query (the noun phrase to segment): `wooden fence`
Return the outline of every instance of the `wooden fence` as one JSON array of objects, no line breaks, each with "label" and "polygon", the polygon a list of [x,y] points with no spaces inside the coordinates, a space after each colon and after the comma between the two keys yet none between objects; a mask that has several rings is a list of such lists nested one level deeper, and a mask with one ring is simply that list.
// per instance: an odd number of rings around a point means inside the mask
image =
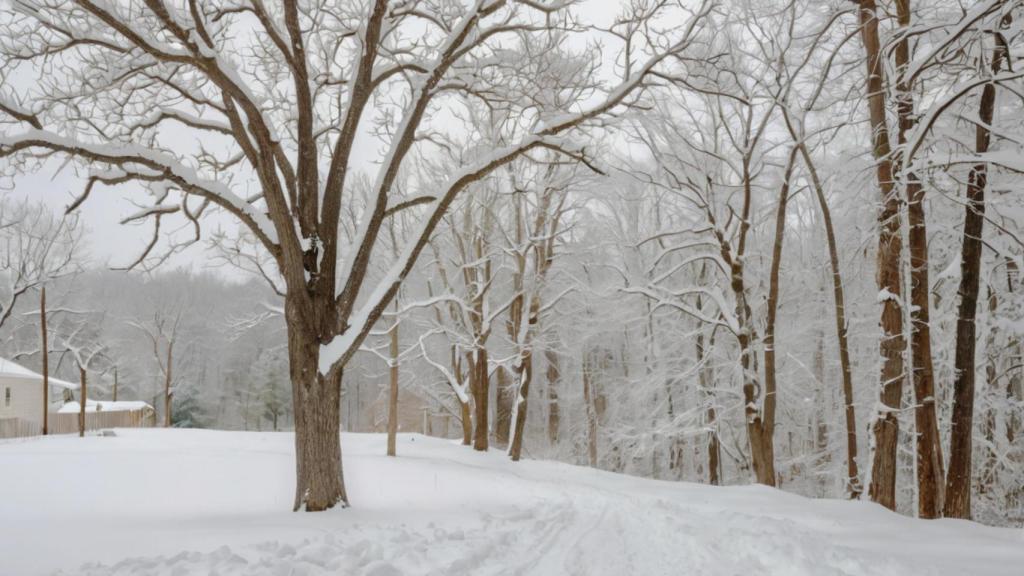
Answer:
[{"label": "wooden fence", "polygon": [[[111,428],[138,428],[155,426],[155,413],[150,409],[143,410],[95,412],[85,413],[85,430],[90,431]],[[0,438],[16,438],[40,435],[42,431],[39,423],[16,418],[0,419]],[[50,413],[48,421],[48,434],[76,434],[79,430],[79,413]]]},{"label": "wooden fence", "polygon": [[35,436],[41,434],[41,426],[35,422],[16,418],[5,418],[0,420],[0,439],[5,438],[19,438]]}]

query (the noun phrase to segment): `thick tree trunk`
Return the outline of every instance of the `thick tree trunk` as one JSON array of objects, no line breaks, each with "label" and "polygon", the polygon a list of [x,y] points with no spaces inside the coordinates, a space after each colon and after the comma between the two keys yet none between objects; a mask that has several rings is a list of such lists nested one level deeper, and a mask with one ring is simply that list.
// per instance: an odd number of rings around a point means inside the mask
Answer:
[{"label": "thick tree trunk", "polygon": [[304,387],[303,396],[301,424],[296,426],[296,452],[298,468],[301,472],[301,483],[298,488],[300,495],[300,507],[312,512],[325,510],[338,505],[347,506],[348,501],[344,486],[340,442],[340,386],[342,374],[339,369],[326,376],[315,375],[309,385],[299,384]]},{"label": "thick tree trunk", "polygon": [[[296,484],[294,508],[314,512],[338,506],[347,507],[348,501],[344,484],[340,438],[340,409],[342,370],[337,367],[324,376],[318,373],[318,361],[319,343],[314,332],[290,321],[288,329],[289,368],[293,391],[295,426]],[[296,317],[292,314],[288,314],[289,320]]]},{"label": "thick tree trunk", "polygon": [[944,478],[942,453],[935,404],[934,376],[930,341],[929,282],[927,244],[923,204],[923,189],[918,182],[908,185],[908,193],[912,195],[908,210],[910,229],[910,243],[912,320],[911,349],[915,398],[915,419],[917,455],[918,513],[921,518],[937,518],[941,516]]},{"label": "thick tree trunk", "polygon": [[480,346],[475,349],[474,356],[471,363],[472,374],[471,386],[474,399],[475,412],[474,417],[474,449],[480,451],[488,451],[489,443],[489,397],[488,352],[486,347]]},{"label": "thick tree trunk", "polygon": [[547,372],[546,370],[548,393],[548,438],[551,445],[553,446],[557,444],[560,421],[560,410],[558,394],[558,389],[560,378],[560,367],[558,354],[554,350],[546,349],[545,354],[547,365]]},{"label": "thick tree trunk", "polygon": [[526,348],[516,371],[519,384],[516,388],[516,394],[513,400],[513,428],[510,441],[509,454],[512,461],[519,461],[521,456],[527,414],[529,389],[532,379],[533,368],[532,363],[532,352],[531,348]]},{"label": "thick tree trunk", "polygon": [[112,393],[112,401],[117,403],[118,399],[118,369],[115,365],[114,370],[114,379]]},{"label": "thick tree trunk", "polygon": [[396,316],[390,332],[389,358],[390,364],[389,369],[390,381],[388,411],[387,438],[387,456],[396,456],[396,450],[398,419],[399,373],[399,324]]},{"label": "thick tree trunk", "polygon": [[[43,377],[43,394],[42,417],[42,435],[48,435],[49,392],[48,361],[48,341],[46,307],[46,289],[44,285],[41,289],[40,304],[41,340],[42,367]],[[116,392],[116,375],[115,377],[115,394]]]},{"label": "thick tree trunk", "polygon": [[867,73],[866,89],[877,178],[880,191],[879,240],[877,263],[877,282],[882,309],[880,323],[882,333],[879,348],[882,364],[880,375],[880,409],[874,424],[875,449],[869,493],[872,500],[895,510],[896,459],[899,430],[898,412],[901,406],[904,375],[903,356],[905,345],[901,307],[900,258],[902,247],[900,235],[899,200],[893,185],[893,173],[885,101],[883,58],[879,36],[876,4],[874,0],[861,0],[859,13]]},{"label": "thick tree trunk", "polygon": [[79,436],[84,437],[86,422],[86,409],[88,396],[87,385],[87,377],[85,368],[79,365],[80,379],[80,396],[79,425]]},{"label": "thick tree trunk", "polygon": [[463,438],[462,444],[465,446],[471,445],[473,440],[473,432],[471,414],[471,410],[469,402],[460,402],[460,415]]},{"label": "thick tree trunk", "polygon": [[498,367],[495,373],[496,377],[496,408],[495,413],[494,440],[496,445],[503,448],[508,447],[511,424],[512,406],[514,391],[505,367]]},{"label": "thick tree trunk", "polygon": [[[764,394],[764,412],[757,405],[757,392],[759,388],[756,375],[756,369],[754,356],[755,352],[752,346],[751,329],[748,324],[749,316],[743,319],[743,326],[738,336],[743,374],[743,390],[745,419],[751,459],[756,482],[770,486],[776,486],[776,477],[774,463],[773,423],[764,416],[769,413],[774,413],[774,406],[768,407],[775,402],[775,390],[766,388]],[[745,302],[736,305],[738,309],[745,309]]]},{"label": "thick tree trunk", "polygon": [[701,331],[696,338],[696,347],[697,363],[699,367],[698,376],[701,389],[707,403],[706,416],[706,424],[709,431],[707,448],[708,458],[709,484],[714,485],[721,485],[721,454],[720,441],[717,430],[717,419],[715,403],[715,397],[711,390],[714,383],[714,374],[705,344],[704,335]]},{"label": "thick tree trunk", "polygon": [[[950,444],[950,457],[944,512],[946,516],[969,519],[971,515],[972,441],[975,384],[976,315],[981,273],[982,241],[985,212],[985,193],[987,185],[987,164],[979,163],[972,168],[968,180],[961,259],[961,278],[958,293],[960,298],[956,332],[954,398]],[[989,127],[993,121],[996,93],[994,84],[987,84],[983,90],[979,106],[979,122],[976,127],[976,152],[983,154],[989,150],[991,137]],[[1006,53],[1000,45],[996,50],[991,64],[993,73],[998,73]]]},{"label": "thick tree trunk", "polygon": [[[915,398],[916,464],[918,491],[918,515],[923,518],[936,518],[941,516],[944,482],[943,461],[935,406],[934,373],[930,340],[930,288],[926,221],[924,205],[925,190],[914,173],[904,172],[902,179],[905,186],[908,203],[909,249],[911,272],[911,341],[912,379]],[[907,137],[916,124],[912,88],[909,79],[901,79],[897,85],[898,139],[901,149],[905,148]],[[911,16],[910,0],[897,0],[896,5],[899,25],[903,34],[895,49],[896,69],[903,75],[911,60],[909,40],[905,33],[910,30]],[[901,170],[905,170],[908,159],[901,158]]]}]

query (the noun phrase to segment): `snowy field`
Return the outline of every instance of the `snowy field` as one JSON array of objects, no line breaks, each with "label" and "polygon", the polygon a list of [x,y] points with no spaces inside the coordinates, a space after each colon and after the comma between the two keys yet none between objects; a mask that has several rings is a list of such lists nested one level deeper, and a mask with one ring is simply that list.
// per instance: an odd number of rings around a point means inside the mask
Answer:
[{"label": "snowy field", "polygon": [[55,437],[0,443],[0,570],[3,576],[43,574],[277,576],[332,575],[390,576],[419,574],[456,575],[797,575],[1022,575],[1024,568],[1024,531],[991,528],[960,521],[918,521],[896,515],[870,503],[809,500],[762,487],[721,488],[645,480],[549,462],[509,463],[500,452],[481,454],[449,442],[412,435],[400,437],[398,459],[385,458],[383,435],[346,435],[343,439],[348,487],[355,508],[319,514],[289,513],[293,469],[292,438],[289,434],[162,430],[125,430],[116,437]]}]

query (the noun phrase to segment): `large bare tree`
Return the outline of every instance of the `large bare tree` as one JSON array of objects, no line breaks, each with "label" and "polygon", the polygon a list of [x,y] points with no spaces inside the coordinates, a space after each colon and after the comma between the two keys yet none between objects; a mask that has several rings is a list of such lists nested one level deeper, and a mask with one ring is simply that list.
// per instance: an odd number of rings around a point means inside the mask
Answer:
[{"label": "large bare tree", "polygon": [[[536,106],[529,79],[519,72],[535,36],[562,34],[569,38],[588,31],[572,15],[574,0],[373,1],[151,0],[17,0],[1,14],[0,76],[30,78],[31,86],[19,91],[5,86],[0,103],[5,118],[0,153],[22,171],[40,169],[47,158],[72,158],[85,172],[86,182],[72,209],[99,188],[125,185],[148,191],[148,202],[128,220],[152,220],[155,233],[167,218],[182,217],[199,231],[200,216],[215,208],[232,215],[272,258],[284,288],[296,431],[296,508],[317,511],[349,503],[342,476],[339,405],[343,370],[389,304],[453,199],[471,184],[519,156],[544,148],[580,159],[585,153],[571,138],[573,131],[626,104],[666,59],[681,55],[693,42],[713,2],[633,2],[623,19],[641,23],[668,16],[682,23],[662,33],[657,26],[635,25],[626,39],[622,80],[604,82],[598,69],[581,96],[553,114]],[[498,147],[473,148],[474,133],[457,131],[458,118],[445,103],[467,96],[510,111],[506,117],[523,125],[516,138]],[[394,185],[403,166],[414,156],[446,145],[471,150],[444,184],[401,197]],[[419,214],[417,226],[388,272],[370,285],[369,266],[384,220],[404,208]],[[366,201],[346,192],[360,156],[376,137],[383,147]],[[338,232],[343,212],[355,213],[358,226],[351,242]],[[140,263],[158,246],[156,233],[139,258]],[[595,49],[589,56],[597,62],[609,61]]]}]

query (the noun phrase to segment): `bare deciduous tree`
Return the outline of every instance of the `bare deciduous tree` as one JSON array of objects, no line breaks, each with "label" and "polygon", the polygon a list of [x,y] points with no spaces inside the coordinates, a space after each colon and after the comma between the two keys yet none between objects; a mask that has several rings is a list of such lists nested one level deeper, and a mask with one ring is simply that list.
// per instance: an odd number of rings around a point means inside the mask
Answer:
[{"label": "bare deciduous tree", "polygon": [[[535,37],[586,31],[569,13],[574,1],[547,3],[518,0],[477,0],[467,5],[428,1],[347,3],[287,1],[281,4],[143,0],[115,4],[92,0],[26,0],[4,11],[1,68],[7,74],[21,63],[48,63],[33,70],[32,104],[25,107],[26,95],[3,94],[3,110],[14,123],[0,140],[0,155],[31,171],[39,158],[70,157],[88,169],[86,185],[72,208],[100,187],[142,185],[153,201],[126,220],[152,219],[156,233],[166,217],[181,216],[198,228],[201,215],[215,207],[234,216],[271,255],[283,280],[296,425],[296,509],[322,510],[348,502],[342,475],[338,412],[343,371],[397,291],[455,196],[495,169],[532,150],[550,149],[578,159],[583,154],[568,136],[575,129],[625,104],[662,62],[687,50],[712,5],[704,2],[691,13],[682,2],[661,2],[652,10],[640,3],[625,17],[643,22],[670,10],[689,21],[667,35],[641,25],[631,44],[630,59],[647,52],[641,63],[632,62],[624,80],[609,86],[596,85],[556,114],[541,114],[517,70]],[[406,198],[395,194],[395,181],[410,156],[453,138],[442,131],[438,103],[463,94],[509,111],[525,127],[514,141],[470,155],[443,185]],[[386,147],[351,243],[344,247],[338,228],[345,206],[354,200],[346,183],[357,170],[354,153],[373,122]],[[370,288],[369,266],[384,221],[402,209],[419,213],[418,227],[386,274]],[[203,143],[190,150],[170,141],[167,128],[174,125]],[[156,234],[137,262],[152,256]]]}]

